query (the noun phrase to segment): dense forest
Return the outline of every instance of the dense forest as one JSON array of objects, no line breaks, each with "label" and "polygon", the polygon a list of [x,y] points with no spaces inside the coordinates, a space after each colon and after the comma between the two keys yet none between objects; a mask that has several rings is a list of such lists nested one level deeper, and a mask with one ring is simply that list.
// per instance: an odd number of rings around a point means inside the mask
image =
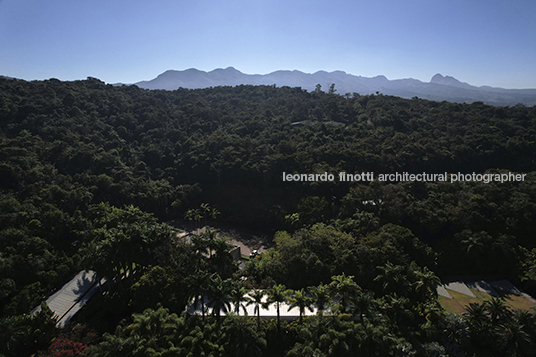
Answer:
[{"label": "dense forest", "polygon": [[[530,293],[536,292],[536,140],[536,107],[492,107],[481,103],[459,104],[377,95],[336,94],[336,87],[310,92],[298,88],[267,86],[243,86],[171,91],[146,90],[133,86],[110,86],[95,78],[67,83],[55,79],[31,82],[0,77],[0,356],[63,356],[81,354],[93,356],[536,356],[536,319],[534,312],[509,309],[500,298],[468,306],[463,314],[447,313],[439,304],[435,285],[454,276],[507,277]],[[76,322],[58,330],[46,306],[35,316],[29,312],[81,269],[92,269],[107,280],[100,293],[77,315]],[[212,231],[182,240],[167,222],[188,219],[193,224],[222,224],[262,231],[271,237],[273,247],[240,270],[229,254],[230,246]],[[285,181],[282,174],[317,174],[344,172],[466,174],[526,173],[523,181],[391,182]],[[324,313],[291,321],[265,320],[237,315],[242,304],[260,306],[264,295],[273,303],[288,302],[302,313],[313,305],[331,307]],[[189,315],[184,309],[190,303],[206,305],[212,306],[212,315]]]}]

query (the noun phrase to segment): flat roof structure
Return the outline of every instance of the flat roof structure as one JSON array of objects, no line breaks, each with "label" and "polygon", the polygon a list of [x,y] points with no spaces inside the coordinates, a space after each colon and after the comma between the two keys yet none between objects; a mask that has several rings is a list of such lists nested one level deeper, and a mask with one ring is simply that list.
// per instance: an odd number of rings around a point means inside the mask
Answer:
[{"label": "flat roof structure", "polygon": [[[295,307],[289,310],[290,304],[285,302],[280,304],[280,319],[284,321],[296,319],[300,317],[299,308]],[[260,318],[267,319],[277,319],[277,310],[276,303],[272,303],[265,309],[261,304],[260,309]],[[246,309],[247,316],[256,317],[255,308],[255,303],[248,306],[243,301],[242,305],[244,305]],[[195,308],[192,304],[187,307],[187,312],[191,314],[201,314],[201,308],[198,304]],[[317,306],[312,306],[313,310],[306,309],[304,315],[304,316],[313,316],[317,314],[318,310]],[[212,308],[207,305],[207,300],[205,299],[206,314],[209,315],[212,313]],[[239,316],[245,316],[243,306],[241,306],[239,310]],[[234,303],[230,303],[230,312],[234,312],[236,307]],[[327,314],[332,313],[326,308],[324,311]],[[267,299],[267,295],[262,300],[264,304]],[[249,299],[249,294],[245,296]],[[221,312],[222,316],[224,313],[222,310]]]},{"label": "flat roof structure", "polygon": [[[53,312],[58,321],[56,326],[60,328],[64,326],[95,294],[99,290],[98,278],[96,272],[82,270],[70,281],[68,282],[59,290],[46,299],[46,304]],[[32,311],[35,313],[41,310],[40,305]],[[105,279],[101,279],[101,284],[105,282]]]}]

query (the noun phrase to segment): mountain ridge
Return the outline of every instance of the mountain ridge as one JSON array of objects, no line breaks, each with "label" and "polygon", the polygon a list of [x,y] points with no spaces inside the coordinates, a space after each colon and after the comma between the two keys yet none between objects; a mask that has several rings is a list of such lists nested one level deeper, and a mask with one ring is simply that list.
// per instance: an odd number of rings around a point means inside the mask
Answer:
[{"label": "mountain ridge", "polygon": [[252,85],[269,85],[299,87],[312,92],[319,83],[325,91],[333,83],[338,94],[355,93],[362,95],[372,94],[378,92],[383,94],[411,98],[416,97],[438,101],[465,102],[469,103],[477,101],[500,106],[522,104],[530,106],[536,105],[536,89],[508,89],[486,86],[474,86],[448,75],[444,76],[439,73],[435,74],[428,83],[412,78],[390,80],[383,75],[372,77],[365,77],[353,75],[340,70],[329,72],[322,70],[312,73],[307,73],[297,70],[280,70],[265,74],[246,74],[231,66],[224,68],[217,68],[208,72],[192,68],[184,70],[167,70],[153,79],[134,83],[140,88],[149,89],[174,90],[180,87],[194,89],[221,86]]}]

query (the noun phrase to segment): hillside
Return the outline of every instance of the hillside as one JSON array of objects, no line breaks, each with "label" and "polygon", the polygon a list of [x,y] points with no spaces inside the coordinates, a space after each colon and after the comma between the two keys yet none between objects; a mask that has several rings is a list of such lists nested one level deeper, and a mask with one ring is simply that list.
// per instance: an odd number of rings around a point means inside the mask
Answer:
[{"label": "hillside", "polygon": [[471,103],[477,101],[499,106],[522,104],[530,106],[536,105],[536,89],[525,89],[521,90],[496,88],[485,86],[478,87],[463,83],[450,76],[434,75],[428,83],[413,79],[403,79],[389,80],[383,75],[370,78],[348,74],[342,71],[336,71],[332,72],[320,71],[311,74],[298,71],[286,71],[282,70],[263,75],[255,74],[245,74],[232,67],[224,69],[218,69],[208,72],[198,70],[193,68],[182,71],[168,70],[151,80],[134,83],[139,87],[149,89],[157,89],[174,90],[178,88],[185,88],[194,89],[218,86],[255,85],[270,85],[296,87],[300,87],[309,91],[315,90],[318,83],[327,91],[333,83],[339,95],[356,93],[364,95],[379,93],[409,98],[418,97],[438,101],[462,102]]}]

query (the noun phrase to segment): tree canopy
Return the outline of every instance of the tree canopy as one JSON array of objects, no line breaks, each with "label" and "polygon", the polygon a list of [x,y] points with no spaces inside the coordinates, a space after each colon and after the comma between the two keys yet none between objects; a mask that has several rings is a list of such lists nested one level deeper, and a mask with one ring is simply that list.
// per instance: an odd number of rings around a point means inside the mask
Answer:
[{"label": "tree canopy", "polygon": [[[455,275],[506,276],[533,293],[536,285],[536,243],[532,236],[536,226],[536,107],[494,107],[482,103],[460,104],[379,95],[337,94],[334,83],[325,94],[319,85],[312,93],[299,88],[267,86],[242,86],[168,91],[108,85],[95,78],[70,82],[51,80],[30,82],[0,77],[0,304],[2,329],[13,334],[1,353],[31,355],[51,342],[52,328],[43,342],[34,335],[51,327],[49,316],[30,317],[27,313],[80,269],[92,269],[109,282],[78,319],[99,331],[97,340],[65,335],[51,345],[50,355],[67,348],[92,355],[123,353],[151,355],[353,355],[442,355],[460,349],[472,355],[534,355],[527,346],[536,341],[533,313],[506,310],[499,300],[468,307],[464,315],[451,316],[440,309],[435,287],[443,278]],[[228,226],[260,229],[271,237],[271,248],[238,271],[226,240],[211,232],[183,239],[165,221],[186,219],[190,229],[218,221]],[[355,175],[406,172],[412,174],[525,174],[524,180],[503,182],[447,181],[339,181],[339,172]],[[271,321],[232,315],[253,304],[257,313],[266,299],[278,305],[289,303],[299,309],[301,317],[312,302],[324,308],[314,317],[302,317],[300,322]],[[334,175],[335,180],[285,181],[282,174]],[[203,317],[180,315],[189,304],[201,306]],[[214,316],[205,316],[206,307],[213,307]]]}]

